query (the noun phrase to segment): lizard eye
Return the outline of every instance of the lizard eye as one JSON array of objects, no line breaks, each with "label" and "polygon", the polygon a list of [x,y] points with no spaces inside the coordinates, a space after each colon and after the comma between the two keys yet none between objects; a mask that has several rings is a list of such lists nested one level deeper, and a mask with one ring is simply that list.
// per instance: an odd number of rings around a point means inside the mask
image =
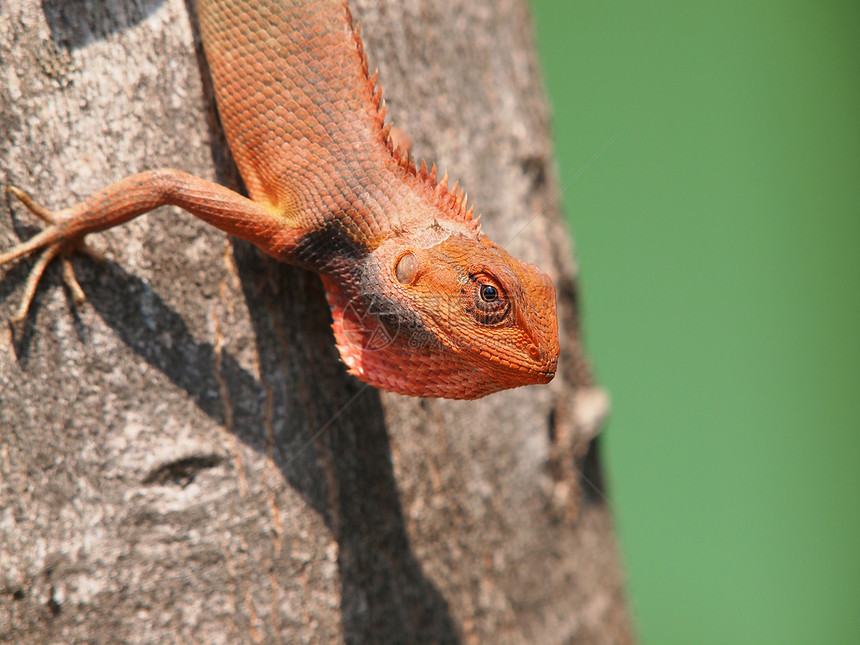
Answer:
[{"label": "lizard eye", "polygon": [[482,284],[480,289],[480,293],[481,297],[484,302],[489,303],[496,301],[498,298],[498,291],[493,285],[489,284]]},{"label": "lizard eye", "polygon": [[486,325],[496,325],[507,319],[510,311],[510,302],[504,290],[494,278],[486,274],[472,275],[472,290],[471,301],[467,309],[479,323]]}]

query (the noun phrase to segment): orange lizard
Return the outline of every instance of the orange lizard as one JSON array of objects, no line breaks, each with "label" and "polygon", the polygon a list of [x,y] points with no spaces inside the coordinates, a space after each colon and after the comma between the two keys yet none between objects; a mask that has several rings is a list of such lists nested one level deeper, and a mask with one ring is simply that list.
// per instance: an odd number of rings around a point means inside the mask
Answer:
[{"label": "orange lizard", "polygon": [[83,235],[113,227],[164,204],[176,205],[224,231],[251,242],[276,259],[319,273],[327,293],[338,350],[350,373],[373,386],[410,395],[470,399],[508,388],[552,380],[559,353],[554,285],[536,266],[519,261],[484,236],[463,194],[423,163],[418,167],[392,143],[376,75],[369,75],[363,48],[344,0],[197,0],[201,33],[214,84],[218,112],[250,198],[176,169],[159,169],[135,174],[105,188],[80,203],[51,214],[14,186],[6,189],[49,224],[43,231],[0,256],[0,265],[41,249],[25,287],[25,296],[13,320],[23,320],[46,265],[58,255],[64,258],[66,279],[75,294],[82,294],[66,257],[71,249],[83,248]]}]

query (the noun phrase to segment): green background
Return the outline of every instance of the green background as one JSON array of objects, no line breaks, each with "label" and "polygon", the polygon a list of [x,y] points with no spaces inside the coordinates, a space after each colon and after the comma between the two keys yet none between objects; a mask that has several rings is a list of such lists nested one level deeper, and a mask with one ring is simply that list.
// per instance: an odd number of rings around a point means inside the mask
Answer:
[{"label": "green background", "polygon": [[860,210],[860,2],[725,2],[719,3],[534,0],[538,39],[553,109],[560,179],[568,184],[561,198],[574,235],[583,291],[586,342],[598,379],[612,395],[613,412],[602,442],[637,629],[644,644],[860,644]]}]

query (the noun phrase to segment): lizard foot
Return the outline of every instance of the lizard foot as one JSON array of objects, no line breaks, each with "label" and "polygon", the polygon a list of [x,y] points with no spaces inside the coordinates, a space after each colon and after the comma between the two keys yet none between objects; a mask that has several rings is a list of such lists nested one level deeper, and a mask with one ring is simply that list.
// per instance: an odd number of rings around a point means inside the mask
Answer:
[{"label": "lizard foot", "polygon": [[28,240],[17,245],[5,253],[0,254],[0,266],[37,250],[42,250],[41,254],[27,277],[23,297],[17,310],[9,319],[10,324],[17,325],[26,318],[38,285],[48,264],[59,255],[62,263],[63,278],[71,293],[75,304],[79,305],[86,300],[85,294],[76,278],[70,257],[74,251],[79,251],[100,262],[105,262],[105,257],[101,253],[87,245],[84,241],[83,236],[70,238],[59,236],[55,214],[38,204],[30,195],[14,186],[6,186],[7,194],[16,198],[28,209],[49,226]]}]

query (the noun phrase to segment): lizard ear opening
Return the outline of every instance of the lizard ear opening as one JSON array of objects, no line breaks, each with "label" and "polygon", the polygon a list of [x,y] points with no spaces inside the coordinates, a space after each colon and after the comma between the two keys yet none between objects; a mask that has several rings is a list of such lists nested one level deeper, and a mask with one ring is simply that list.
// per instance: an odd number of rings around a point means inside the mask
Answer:
[{"label": "lizard ear opening", "polygon": [[409,284],[415,279],[418,269],[418,263],[413,253],[407,251],[399,259],[395,268],[395,275],[398,281],[403,284]]}]

